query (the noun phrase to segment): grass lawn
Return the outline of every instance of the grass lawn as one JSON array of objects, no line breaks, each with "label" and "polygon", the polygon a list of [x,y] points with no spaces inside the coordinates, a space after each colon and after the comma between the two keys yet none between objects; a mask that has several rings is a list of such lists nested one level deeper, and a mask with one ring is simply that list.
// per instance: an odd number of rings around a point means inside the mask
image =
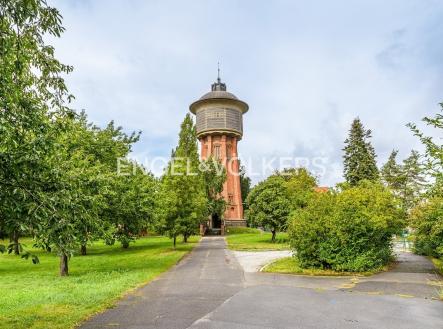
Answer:
[{"label": "grass lawn", "polygon": [[440,274],[443,275],[443,260],[436,258],[431,258],[432,261],[434,265],[437,269]]},{"label": "grass lawn", "polygon": [[[58,277],[58,270],[59,260],[55,253],[50,254],[37,250],[32,250],[40,257],[40,264],[35,265],[29,260],[22,260],[17,256],[0,254],[0,328],[71,328],[92,314],[112,306],[125,292],[148,282],[175,264],[196,245],[199,238],[193,236],[188,244],[178,243],[177,250],[173,251],[171,239],[163,237],[145,237],[130,245],[129,249],[123,250],[120,245],[108,246],[98,242],[88,248],[88,256],[74,256],[69,263],[70,277]],[[32,240],[21,241],[28,246],[32,246]]]},{"label": "grass lawn", "polygon": [[226,237],[229,249],[233,250],[246,251],[253,251],[276,250],[288,250],[289,248],[288,236],[287,233],[277,233],[276,238],[276,242],[272,244],[271,240],[272,234],[269,232],[263,232],[259,230],[247,228],[240,230],[238,228],[234,229],[230,228]]},{"label": "grass lawn", "polygon": [[381,271],[355,272],[339,272],[331,270],[313,269],[304,269],[300,267],[298,262],[295,257],[285,257],[287,258],[282,258],[266,266],[263,270],[263,272],[267,272],[289,274],[309,275],[318,276],[366,276],[374,274]]},{"label": "grass lawn", "polygon": [[[432,258],[432,261],[434,265],[437,269],[441,276],[442,275],[443,277],[443,260],[441,259],[436,258]],[[443,300],[443,287],[441,287],[440,290],[440,299]]]}]

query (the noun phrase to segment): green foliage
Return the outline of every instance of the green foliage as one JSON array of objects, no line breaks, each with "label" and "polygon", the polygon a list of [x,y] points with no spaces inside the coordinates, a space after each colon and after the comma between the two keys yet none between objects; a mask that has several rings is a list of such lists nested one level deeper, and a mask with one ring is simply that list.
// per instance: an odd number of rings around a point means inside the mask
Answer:
[{"label": "green foliage", "polygon": [[275,241],[275,236],[276,232],[285,230],[287,226],[287,220],[290,212],[291,206],[288,196],[288,193],[285,179],[280,175],[272,175],[253,188],[246,201],[249,206],[249,209],[246,214],[249,221],[253,226],[259,226],[270,229],[272,233],[272,241]]},{"label": "green foliage", "polygon": [[344,154],[344,176],[347,182],[352,186],[356,186],[360,181],[364,180],[377,181],[379,177],[378,169],[376,163],[376,156],[375,151],[370,142],[371,134],[371,130],[366,130],[358,117],[353,122],[348,137],[345,141]]},{"label": "green foliage", "polygon": [[244,211],[246,211],[248,207],[248,204],[244,201],[246,201],[251,189],[251,179],[246,174],[246,169],[241,163],[239,159],[240,184],[242,200],[243,200]]},{"label": "green foliage", "polygon": [[133,162],[129,164],[134,167],[134,173],[127,175],[113,175],[110,177],[110,188],[105,196],[108,203],[103,212],[103,218],[113,225],[113,230],[108,230],[109,234],[102,234],[101,236],[107,239],[108,243],[112,244],[114,239],[120,242],[123,248],[128,248],[130,242],[133,242],[139,235],[141,231],[154,224],[156,195],[158,182],[155,178],[142,167]]},{"label": "green foliage", "polygon": [[259,234],[262,232],[258,229],[249,227],[229,227],[225,230],[228,235],[237,234]]},{"label": "green foliage", "polygon": [[[428,194],[443,197],[443,144],[439,143],[433,138],[424,135],[415,124],[410,123],[408,125],[415,135],[419,138],[426,148],[425,157],[425,169],[428,174],[434,178],[435,182],[430,189]],[[438,113],[433,117],[425,117],[423,120],[427,125],[437,129],[443,129],[443,103],[441,103],[440,113]]]},{"label": "green foliage", "polygon": [[222,218],[226,208],[226,202],[222,196],[223,186],[225,182],[227,177],[225,168],[220,161],[211,157],[201,163],[200,170],[204,180],[207,200],[207,215],[216,215],[220,218]]},{"label": "green foliage", "polygon": [[414,236],[414,248],[417,253],[435,257],[443,258],[443,198],[439,197],[435,197],[425,201],[412,210],[411,217],[411,225],[414,230],[413,232]]},{"label": "green foliage", "polygon": [[0,229],[13,237],[15,248],[19,252],[18,236],[28,230],[39,218],[36,209],[50,210],[50,198],[46,192],[46,182],[49,175],[47,154],[55,151],[55,138],[57,131],[52,124],[55,118],[65,115],[69,115],[69,111],[64,104],[72,98],[68,93],[61,75],[69,72],[73,69],[55,60],[53,47],[45,43],[47,36],[58,37],[64,30],[61,24],[61,16],[57,10],[47,5],[46,1],[30,0],[20,0],[10,1],[2,0],[0,6],[0,175]]},{"label": "green foliage", "polygon": [[404,184],[399,192],[399,197],[402,201],[403,205],[406,210],[410,210],[416,205],[423,199],[423,195],[426,189],[427,185],[424,169],[420,162],[420,155],[417,151],[413,150],[408,158],[403,161],[402,170],[403,180]]},{"label": "green foliage", "polygon": [[286,182],[285,185],[287,189],[288,197],[290,201],[291,205],[291,210],[295,210],[297,209],[306,207],[309,201],[315,192],[314,188],[317,186],[317,181],[315,177],[305,168],[289,168],[291,169],[286,169],[281,172],[276,174],[282,176]]},{"label": "green foliage", "polygon": [[[78,115],[66,106],[74,96],[69,94],[62,76],[72,71],[72,67],[60,63],[54,56],[54,48],[46,43],[53,37],[59,37],[64,30],[59,12],[42,0],[18,0],[10,1],[0,0],[0,206],[0,236],[10,236],[9,250],[38,262],[37,258],[25,251],[18,238],[24,234],[35,236],[38,246],[47,250],[56,249],[60,256],[62,276],[68,274],[67,260],[81,245],[84,252],[88,243],[99,238],[118,238],[125,246],[152,218],[155,187],[153,176],[147,175],[136,175],[122,178],[117,176],[117,158],[127,156],[133,143],[138,140],[139,134],[126,135],[111,122],[104,130],[89,123],[84,112]],[[0,251],[7,250],[3,245]]]},{"label": "green foliage", "polygon": [[383,165],[380,171],[381,179],[384,184],[397,194],[401,189],[404,185],[404,177],[401,165],[398,164],[396,159],[398,154],[398,150],[393,150],[390,155],[387,162]]},{"label": "green foliage", "polygon": [[[131,249],[123,249],[118,246],[109,246],[100,241],[95,242],[90,247],[86,256],[72,258],[70,262],[70,276],[62,279],[53,271],[58,265],[58,258],[56,254],[36,249],[29,250],[38,256],[41,262],[38,266],[34,266],[29,262],[19,262],[15,256],[5,254],[0,256],[0,270],[2,279],[0,283],[0,293],[1,317],[0,328],[31,329],[77,328],[82,321],[91,316],[112,307],[127,291],[144,285],[172,267],[197,244],[198,238],[192,236],[188,244],[178,244],[176,250],[172,250],[169,239],[165,237],[149,237],[139,238]],[[31,248],[33,241],[29,239],[23,239],[24,243]]]},{"label": "green foliage", "polygon": [[304,168],[289,168],[281,172],[277,172],[253,188],[246,201],[248,208],[246,215],[249,225],[256,227],[259,226],[269,229],[273,232],[273,241],[277,231],[285,231],[287,226],[288,217],[291,211],[306,207],[315,192],[314,189],[316,185],[316,178],[310,174],[308,170]]},{"label": "green foliage", "polygon": [[394,194],[401,201],[403,209],[410,211],[415,205],[421,201],[427,185],[423,166],[420,162],[420,154],[416,151],[412,150],[409,157],[405,159],[401,165],[396,163],[396,157],[398,152],[393,150],[387,162],[381,169],[381,177],[383,182]]},{"label": "green foliage", "polygon": [[312,268],[305,268],[301,267],[297,258],[293,256],[294,257],[287,257],[279,259],[266,266],[262,271],[264,272],[271,273],[295,274],[315,276],[332,276],[361,275],[371,275],[381,270],[383,270],[386,268],[380,268],[375,270],[362,272],[351,272],[335,271],[330,269]]},{"label": "green foliage", "polygon": [[166,171],[161,180],[161,186],[158,199],[157,226],[158,231],[166,234],[173,239],[175,247],[177,235],[183,235],[185,240],[191,235],[197,232],[199,224],[204,220],[207,214],[208,200],[205,192],[206,190],[204,179],[199,169],[199,159],[197,147],[196,129],[191,117],[188,113],[181,126],[178,145],[174,152]]},{"label": "green foliage", "polygon": [[404,214],[390,191],[379,184],[363,180],[359,185],[347,188],[338,193],[319,193],[314,196],[306,208],[295,211],[291,216],[290,235],[290,243],[302,268],[314,268],[331,269],[337,271],[350,271],[357,272],[375,269],[384,265],[391,259],[392,249],[391,243],[393,235],[400,232],[404,225]]},{"label": "green foliage", "polygon": [[[439,257],[443,257],[443,160],[443,144],[438,142],[438,140],[424,135],[414,123],[407,124],[413,132],[421,141],[424,145],[426,150],[425,153],[424,169],[426,173],[433,178],[433,184],[430,184],[427,193],[428,198],[418,205],[411,213],[411,226],[415,229],[414,233],[415,243],[414,247],[418,253]],[[441,131],[443,128],[443,104],[442,102],[440,112],[433,117],[425,117],[423,120],[426,124]]]},{"label": "green foliage", "polygon": [[[257,230],[247,233],[248,232],[229,233],[226,238],[228,245],[229,249],[233,250],[246,251],[254,251],[277,250],[289,250],[288,235],[284,232],[277,233],[275,237],[275,241],[272,242],[272,232],[265,232]],[[230,230],[233,228],[229,228]]]}]

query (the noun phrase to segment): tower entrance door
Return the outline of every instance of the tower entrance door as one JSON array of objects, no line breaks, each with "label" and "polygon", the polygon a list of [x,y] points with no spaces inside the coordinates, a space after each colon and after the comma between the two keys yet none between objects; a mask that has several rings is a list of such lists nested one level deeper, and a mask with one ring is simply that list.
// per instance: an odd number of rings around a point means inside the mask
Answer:
[{"label": "tower entrance door", "polygon": [[220,229],[221,227],[221,220],[219,215],[217,214],[213,214],[212,217],[212,228],[215,229]]}]

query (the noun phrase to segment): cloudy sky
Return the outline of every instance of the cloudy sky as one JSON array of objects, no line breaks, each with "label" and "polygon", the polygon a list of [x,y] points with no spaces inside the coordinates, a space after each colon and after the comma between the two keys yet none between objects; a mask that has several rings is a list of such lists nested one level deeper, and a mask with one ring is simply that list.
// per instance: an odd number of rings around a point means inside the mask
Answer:
[{"label": "cloudy sky", "polygon": [[[353,118],[360,117],[366,127],[371,129],[379,164],[383,164],[393,148],[400,149],[400,158],[405,158],[412,148],[421,149],[420,144],[405,125],[409,122],[419,122],[423,116],[436,114],[443,96],[443,0],[368,0],[254,1],[250,0],[224,1],[201,0],[171,1],[51,0],[52,4],[61,10],[66,30],[61,39],[52,41],[58,58],[76,69],[67,79],[70,90],[77,97],[73,107],[86,110],[91,120],[101,126],[113,119],[127,131],[142,130],[142,137],[132,155],[141,161],[169,155],[176,143],[180,123],[187,112],[189,104],[208,91],[217,74],[217,62],[221,62],[221,76],[229,90],[250,104],[250,110],[244,117],[244,138],[239,144],[239,152],[256,182],[262,178],[261,169],[263,159],[290,157],[299,163],[307,159],[323,185],[332,185],[342,180],[342,146]],[[324,165],[325,171],[319,170],[319,163]],[[271,162],[271,166],[279,167],[278,162]]]}]

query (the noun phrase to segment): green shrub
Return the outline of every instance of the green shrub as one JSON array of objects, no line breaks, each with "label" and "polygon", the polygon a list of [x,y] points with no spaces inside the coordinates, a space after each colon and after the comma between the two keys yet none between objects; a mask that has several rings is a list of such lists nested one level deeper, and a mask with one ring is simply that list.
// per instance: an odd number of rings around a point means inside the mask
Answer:
[{"label": "green shrub", "polygon": [[414,248],[417,253],[435,257],[443,257],[443,198],[438,198],[436,197],[416,207],[412,212],[410,217],[411,219],[411,225],[414,230]]},{"label": "green shrub", "polygon": [[295,252],[301,267],[312,268],[332,269],[338,271],[366,271],[378,268],[386,264],[390,261],[392,253],[392,238],[393,234],[399,233],[404,225],[404,216],[397,202],[389,191],[380,185],[366,181],[355,187],[348,187],[337,193],[322,193],[315,195],[307,207],[293,213],[291,219],[290,232],[290,243]]}]

